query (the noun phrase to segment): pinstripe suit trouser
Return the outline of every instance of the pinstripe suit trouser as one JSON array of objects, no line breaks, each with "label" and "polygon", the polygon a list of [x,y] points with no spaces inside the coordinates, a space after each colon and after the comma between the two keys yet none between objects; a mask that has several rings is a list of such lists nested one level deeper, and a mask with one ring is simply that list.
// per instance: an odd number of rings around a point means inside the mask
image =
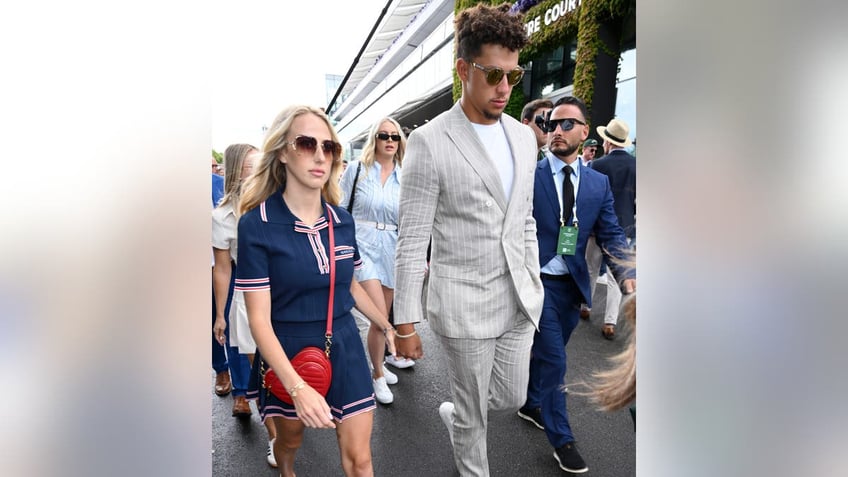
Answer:
[{"label": "pinstripe suit trouser", "polygon": [[515,412],[524,402],[528,382],[530,353],[535,328],[530,320],[516,310],[512,327],[496,338],[480,339],[439,337],[446,353],[450,375],[452,396],[455,407],[453,419],[454,460],[461,476],[489,477],[487,450],[488,411]]}]

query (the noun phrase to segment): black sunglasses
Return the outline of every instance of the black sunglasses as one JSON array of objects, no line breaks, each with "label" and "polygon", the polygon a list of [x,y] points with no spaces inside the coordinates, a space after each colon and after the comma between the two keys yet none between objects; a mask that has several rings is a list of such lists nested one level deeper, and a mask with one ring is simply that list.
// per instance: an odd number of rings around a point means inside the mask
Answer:
[{"label": "black sunglasses", "polygon": [[534,119],[534,122],[537,127],[543,132],[547,132],[545,124],[545,119],[543,115],[536,115]]},{"label": "black sunglasses", "polygon": [[[316,138],[309,136],[300,135],[296,136],[294,141],[288,142],[286,144],[292,145],[295,151],[303,151],[314,154],[318,145],[318,142]],[[325,140],[321,142],[321,148],[326,158],[338,159],[341,155],[342,147],[339,143],[329,140]]]},{"label": "black sunglasses", "polygon": [[563,131],[571,131],[574,127],[575,123],[583,125],[586,125],[586,123],[582,121],[575,118],[561,118],[559,119],[548,119],[546,126],[546,132],[550,133],[555,131],[555,130],[558,125]]},{"label": "black sunglasses", "polygon": [[506,74],[507,77],[507,81],[510,86],[514,86],[520,82],[524,74],[524,69],[517,67],[507,73],[501,68],[497,67],[484,67],[474,62],[470,62],[471,65],[479,69],[485,73],[487,83],[492,86],[498,85]]},{"label": "black sunglasses", "polygon": [[380,140],[384,140],[385,141],[390,139],[395,142],[399,142],[401,140],[401,136],[398,134],[390,134],[383,132],[381,132],[376,134],[376,138]]}]

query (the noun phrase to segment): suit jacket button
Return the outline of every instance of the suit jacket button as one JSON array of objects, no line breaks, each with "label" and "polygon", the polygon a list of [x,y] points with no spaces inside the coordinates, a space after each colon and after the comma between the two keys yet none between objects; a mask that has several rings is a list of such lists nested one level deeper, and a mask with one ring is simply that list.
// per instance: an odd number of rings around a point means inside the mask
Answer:
[{"label": "suit jacket button", "polygon": [[487,207],[491,207],[492,203],[492,201],[491,200],[487,200],[485,203],[486,208]]}]

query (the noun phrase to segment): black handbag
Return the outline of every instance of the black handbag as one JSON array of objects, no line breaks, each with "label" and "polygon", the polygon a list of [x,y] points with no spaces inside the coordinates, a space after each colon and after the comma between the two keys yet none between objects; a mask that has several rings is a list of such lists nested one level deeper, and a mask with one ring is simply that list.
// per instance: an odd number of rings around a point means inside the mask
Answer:
[{"label": "black handbag", "polygon": [[347,211],[352,214],[353,207],[355,196],[356,188],[361,169],[362,163],[361,160],[358,164],[351,192],[351,197],[349,203],[347,207]]}]

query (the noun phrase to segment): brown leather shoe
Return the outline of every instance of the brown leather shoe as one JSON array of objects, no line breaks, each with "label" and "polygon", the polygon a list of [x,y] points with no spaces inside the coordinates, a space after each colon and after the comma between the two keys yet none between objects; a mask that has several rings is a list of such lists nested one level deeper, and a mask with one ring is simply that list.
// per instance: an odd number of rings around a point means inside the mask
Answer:
[{"label": "brown leather shoe", "polygon": [[613,340],[615,336],[615,325],[611,324],[605,324],[602,329],[602,336],[608,340]]},{"label": "brown leather shoe", "polygon": [[589,308],[585,308],[581,307],[580,312],[580,318],[586,320],[590,319],[591,311]]},{"label": "brown leather shoe", "polygon": [[235,396],[232,413],[233,416],[249,416],[252,414],[251,409],[249,403],[244,396]]},{"label": "brown leather shoe", "polygon": [[226,370],[221,372],[216,375],[215,389],[215,393],[219,396],[225,396],[230,393],[231,389],[232,389],[230,376],[228,370]]}]

